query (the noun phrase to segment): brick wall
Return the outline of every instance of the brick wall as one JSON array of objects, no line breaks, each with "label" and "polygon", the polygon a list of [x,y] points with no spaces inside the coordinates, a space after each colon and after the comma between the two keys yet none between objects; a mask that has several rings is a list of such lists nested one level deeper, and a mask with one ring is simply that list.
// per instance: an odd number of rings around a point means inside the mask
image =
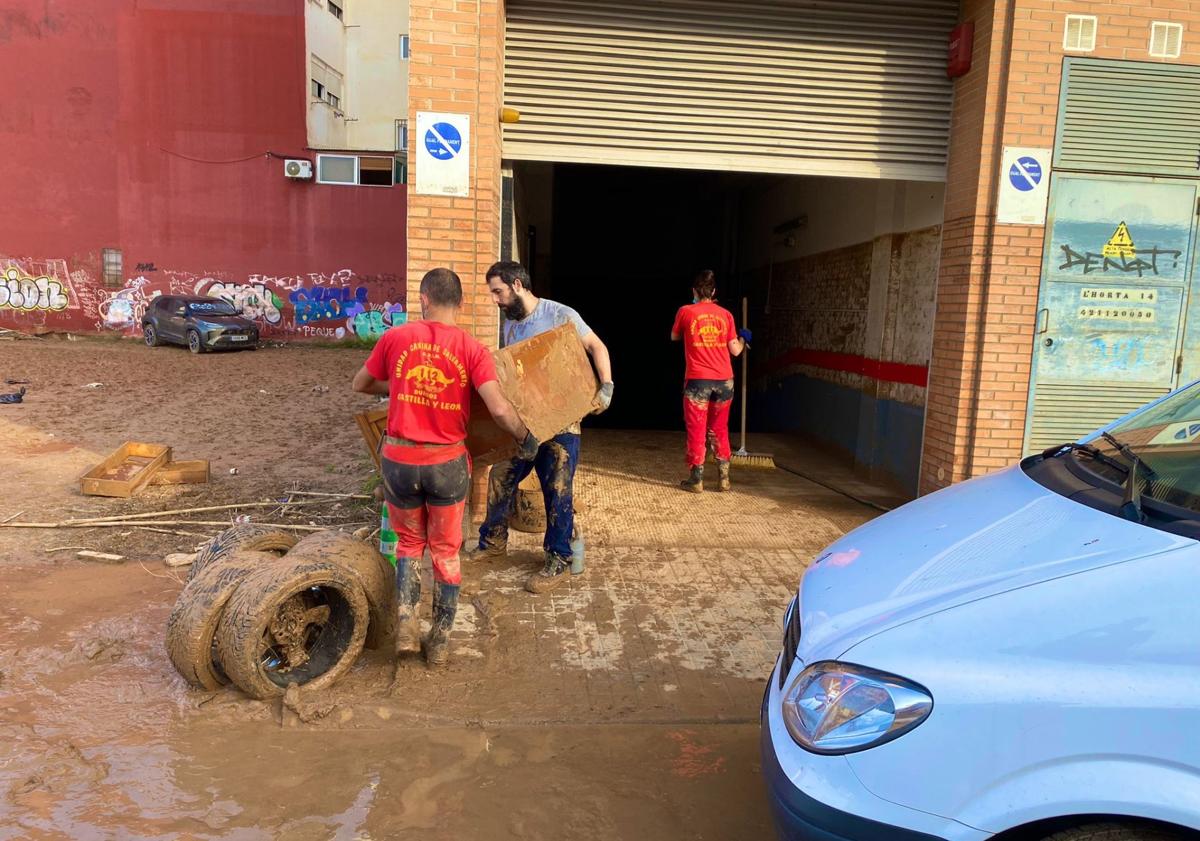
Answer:
[{"label": "brick wall", "polygon": [[466,198],[420,195],[410,189],[408,211],[408,271],[409,299],[415,314],[419,300],[417,290],[421,276],[432,267],[449,266],[462,277],[465,295],[462,325],[482,341],[495,346],[498,336],[498,316],[486,293],[482,274],[499,255],[500,137],[499,113],[502,93],[504,12],[503,0],[410,0],[411,57],[409,87],[410,183],[415,183],[416,111],[438,111],[470,114],[471,125],[471,194]]},{"label": "brick wall", "polygon": [[[1015,0],[1014,4],[989,0],[963,0],[962,19],[976,22],[972,71],[956,82],[942,249],[921,478],[922,493],[1008,465],[1021,455],[1044,234],[1044,227],[994,225],[999,156],[1006,145],[1053,147],[1061,80],[1065,18],[1068,13],[1097,16],[1097,45],[1091,57],[1151,61],[1148,50],[1151,21],[1164,20],[1184,23],[1184,49],[1178,63],[1200,64],[1200,0],[1168,0],[1101,4],[1071,0]],[[1008,9],[1012,10],[1010,63],[1005,67],[1005,39]]]}]

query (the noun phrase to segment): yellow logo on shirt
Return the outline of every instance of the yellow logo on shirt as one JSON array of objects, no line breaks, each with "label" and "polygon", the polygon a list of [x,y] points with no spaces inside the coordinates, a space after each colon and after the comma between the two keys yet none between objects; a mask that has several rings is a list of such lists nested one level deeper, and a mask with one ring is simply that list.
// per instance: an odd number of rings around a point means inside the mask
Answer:
[{"label": "yellow logo on shirt", "polygon": [[429,407],[444,411],[462,411],[462,402],[448,402],[441,399],[441,394],[457,380],[460,386],[466,387],[468,380],[466,369],[456,355],[439,345],[416,341],[398,357],[395,369],[395,376],[400,388],[395,396],[397,401]]},{"label": "yellow logo on shirt", "polygon": [[690,326],[691,342],[693,347],[704,348],[719,348],[724,344],[725,328],[722,318],[708,313],[697,316]]}]

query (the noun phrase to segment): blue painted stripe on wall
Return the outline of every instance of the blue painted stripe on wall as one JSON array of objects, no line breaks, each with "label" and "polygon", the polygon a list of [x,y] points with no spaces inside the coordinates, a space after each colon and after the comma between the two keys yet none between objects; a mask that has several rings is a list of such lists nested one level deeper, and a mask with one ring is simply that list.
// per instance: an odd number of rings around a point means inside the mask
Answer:
[{"label": "blue painted stripe on wall", "polygon": [[[882,471],[900,487],[915,497],[917,493],[924,420],[924,409],[892,400],[879,400],[852,388],[798,374],[775,379],[767,390],[751,394],[751,418],[758,418],[754,425],[768,432],[798,433],[837,447],[858,466]],[[864,429],[860,430],[861,418],[871,419]]]}]

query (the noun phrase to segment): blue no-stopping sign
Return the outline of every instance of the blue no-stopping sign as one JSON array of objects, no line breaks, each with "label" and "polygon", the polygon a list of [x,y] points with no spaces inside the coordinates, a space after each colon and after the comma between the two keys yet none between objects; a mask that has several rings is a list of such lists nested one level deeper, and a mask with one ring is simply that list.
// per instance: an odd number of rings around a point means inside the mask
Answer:
[{"label": "blue no-stopping sign", "polygon": [[1026,192],[1034,190],[1043,178],[1042,166],[1036,158],[1028,156],[1021,156],[1011,166],[1008,174],[1012,186],[1019,191]]},{"label": "blue no-stopping sign", "polygon": [[424,141],[428,153],[437,160],[448,161],[458,155],[462,147],[462,137],[459,131],[453,124],[446,122],[438,122],[431,126],[425,134]]}]

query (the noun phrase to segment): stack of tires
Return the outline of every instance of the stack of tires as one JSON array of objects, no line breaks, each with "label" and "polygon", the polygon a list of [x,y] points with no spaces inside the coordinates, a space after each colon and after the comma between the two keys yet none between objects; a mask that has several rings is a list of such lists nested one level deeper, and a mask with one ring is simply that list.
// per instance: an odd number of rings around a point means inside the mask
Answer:
[{"label": "stack of tires", "polygon": [[351,668],[363,649],[388,646],[395,632],[395,599],[391,567],[374,546],[341,532],[321,531],[298,540],[287,532],[251,525],[237,525],[218,535],[199,552],[167,623],[166,646],[173,665],[188,682],[198,688],[214,690],[231,683],[251,697],[262,699],[284,694],[291,683],[315,690],[330,686]]}]

